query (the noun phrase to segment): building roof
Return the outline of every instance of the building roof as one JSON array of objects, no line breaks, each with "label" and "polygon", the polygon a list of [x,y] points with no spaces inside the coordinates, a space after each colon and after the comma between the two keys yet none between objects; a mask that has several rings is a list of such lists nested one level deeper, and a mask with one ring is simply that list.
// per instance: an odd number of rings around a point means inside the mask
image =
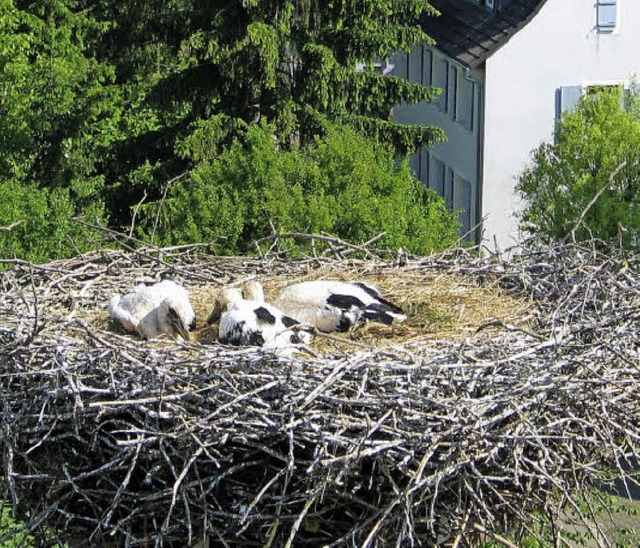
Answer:
[{"label": "building roof", "polygon": [[466,0],[431,0],[430,4],[441,12],[440,16],[425,15],[421,20],[422,29],[436,41],[436,47],[447,55],[472,68],[476,68],[507,42],[512,36],[526,25],[538,12],[547,0],[511,0],[499,10],[493,10]]}]

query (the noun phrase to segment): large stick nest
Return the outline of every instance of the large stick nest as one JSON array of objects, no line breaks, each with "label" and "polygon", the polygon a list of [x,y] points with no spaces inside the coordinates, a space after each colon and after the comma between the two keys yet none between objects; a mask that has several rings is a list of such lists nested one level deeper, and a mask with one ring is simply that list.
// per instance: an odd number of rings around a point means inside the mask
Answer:
[{"label": "large stick nest", "polygon": [[[4,476],[0,492],[37,538],[59,538],[76,544],[185,545],[206,537],[215,546],[387,546],[472,544],[480,533],[498,538],[524,527],[534,532],[536,515],[554,519],[567,502],[582,514],[595,537],[599,534],[584,507],[573,504],[570,492],[601,482],[611,472],[629,482],[628,459],[639,455],[639,348],[640,284],[637,258],[602,254],[589,247],[567,246],[526,252],[508,262],[459,250],[436,257],[261,259],[211,257],[192,248],[104,251],[38,266],[22,262],[0,276],[0,403]],[[219,287],[257,277],[270,295],[289,282],[320,277],[369,280],[409,312],[410,320],[401,326],[360,328],[336,341],[320,339],[294,357],[281,357],[257,348],[220,346],[204,321]],[[190,288],[200,328],[196,342],[146,341],[125,332],[108,320],[105,305],[110,295],[168,275]]]}]

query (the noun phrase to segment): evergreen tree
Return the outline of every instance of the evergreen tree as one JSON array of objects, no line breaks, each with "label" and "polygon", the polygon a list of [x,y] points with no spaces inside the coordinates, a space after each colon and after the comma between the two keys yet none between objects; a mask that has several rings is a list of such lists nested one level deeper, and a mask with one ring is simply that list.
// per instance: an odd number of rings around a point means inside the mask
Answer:
[{"label": "evergreen tree", "polygon": [[90,201],[99,196],[101,181],[93,178],[98,135],[103,129],[100,119],[110,117],[112,109],[103,99],[107,82],[111,76],[111,69],[86,54],[86,34],[98,31],[97,25],[78,9],[76,0],[0,0],[0,143],[0,180],[11,180],[47,187],[72,189],[77,197]]},{"label": "evergreen tree", "polygon": [[118,86],[128,103],[115,123],[128,136],[116,144],[109,161],[102,166],[112,184],[110,207],[116,223],[125,224],[129,208],[145,196],[149,202],[160,198],[166,182],[204,161],[212,160],[240,134],[257,121],[275,124],[277,141],[285,148],[297,148],[323,132],[326,121],[350,125],[402,152],[442,139],[442,132],[434,127],[402,126],[389,120],[393,105],[430,100],[436,91],[396,77],[379,75],[369,68],[375,59],[383,59],[400,50],[408,51],[414,43],[429,40],[417,24],[418,15],[433,10],[427,0],[344,0],[333,2],[313,0],[166,0],[160,3],[104,0],[91,11],[100,22],[111,24],[109,32],[101,35],[95,45],[97,57],[115,67]]},{"label": "evergreen tree", "polygon": [[[30,249],[21,239],[28,238],[29,216],[61,224],[65,215],[82,215],[104,219],[117,228],[129,227],[138,204],[162,203],[163,197],[171,197],[169,183],[179,177],[183,185],[246,135],[258,122],[271,129],[278,151],[302,150],[337,125],[349,126],[379,142],[389,144],[402,153],[442,138],[441,130],[430,127],[402,126],[389,119],[393,105],[432,99],[436,91],[398,78],[376,74],[371,63],[428,39],[416,23],[421,14],[434,11],[427,0],[168,0],[157,2],[138,0],[0,0],[0,181],[2,194],[26,197],[34,192],[34,200],[17,200],[24,208],[1,207],[0,227],[23,221],[11,249]],[[52,242],[44,246],[61,255],[73,248]],[[39,209],[58,204],[60,211],[44,217]],[[63,235],[70,230],[66,223],[63,231],[51,226],[45,233]]]}]

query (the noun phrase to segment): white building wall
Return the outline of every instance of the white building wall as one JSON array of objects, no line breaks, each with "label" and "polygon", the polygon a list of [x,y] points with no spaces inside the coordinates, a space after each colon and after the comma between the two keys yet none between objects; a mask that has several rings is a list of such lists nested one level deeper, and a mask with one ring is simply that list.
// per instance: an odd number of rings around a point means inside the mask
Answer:
[{"label": "white building wall", "polygon": [[521,206],[514,192],[516,177],[530,160],[532,151],[543,142],[552,140],[556,114],[558,90],[564,86],[622,83],[640,71],[640,0],[618,0],[618,25],[612,34],[599,33],[597,27],[596,0],[548,0],[531,22],[521,30],[486,62],[485,85],[485,125],[482,202],[485,219],[485,242],[490,246],[496,241],[502,251],[518,239],[517,220],[514,214]]}]

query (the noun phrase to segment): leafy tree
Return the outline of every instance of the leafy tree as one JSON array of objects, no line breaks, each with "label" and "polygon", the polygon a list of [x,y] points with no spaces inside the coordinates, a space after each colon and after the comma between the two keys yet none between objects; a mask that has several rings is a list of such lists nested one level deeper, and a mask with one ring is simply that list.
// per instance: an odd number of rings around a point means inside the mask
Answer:
[{"label": "leafy tree", "polygon": [[110,26],[108,31],[97,35],[92,51],[104,62],[115,67],[117,85],[127,100],[116,124],[124,134],[103,166],[108,180],[112,181],[108,204],[115,224],[128,225],[131,206],[144,199],[148,202],[161,199],[167,181],[215,157],[251,125],[261,120],[274,125],[274,133],[282,147],[294,148],[305,144],[321,133],[325,119],[355,127],[381,142],[391,143],[401,152],[442,138],[442,131],[431,127],[402,126],[389,120],[392,105],[432,99],[436,91],[395,77],[383,77],[370,69],[372,61],[409,48],[417,41],[428,39],[417,24],[417,16],[432,9],[427,0],[341,0],[333,3],[314,0],[168,0],[161,3],[102,0],[91,11],[98,20]]},{"label": "leafy tree", "polygon": [[[97,216],[116,228],[130,225],[137,204],[161,204],[169,183],[176,178],[211,180],[204,175],[222,153],[242,140],[253,125],[264,122],[271,129],[279,151],[294,151],[314,143],[314,139],[325,134],[326,121],[353,128],[402,152],[443,138],[438,128],[398,125],[389,118],[392,107],[397,103],[430,100],[436,91],[395,77],[383,77],[371,69],[373,60],[382,59],[399,50],[407,51],[416,41],[428,40],[417,24],[418,15],[434,10],[427,0],[339,0],[331,3],[314,0],[165,0],[159,3],[123,0],[0,0],[0,181],[7,183],[3,191],[15,190],[18,203],[28,189],[34,192],[33,199],[44,204],[61,195],[60,208],[74,215]],[[42,220],[36,206],[22,208],[22,214],[34,212],[33,224],[27,217],[11,237],[29,237],[22,229]],[[27,252],[32,244],[14,241],[5,247]],[[72,250],[61,244],[50,245],[52,257]],[[225,234],[231,229],[223,224],[240,222],[234,218],[220,221]],[[250,228],[244,225],[238,241],[245,241]],[[221,189],[203,188],[209,198]],[[13,224],[15,215],[4,211],[6,221]],[[47,219],[63,220],[56,211]]]},{"label": "leafy tree", "polygon": [[81,214],[103,218],[102,194],[105,180],[96,168],[99,155],[98,144],[104,131],[105,113],[111,112],[103,90],[113,71],[85,54],[87,34],[98,32],[99,26],[79,10],[75,0],[37,0],[26,2],[15,0],[0,0],[0,227],[0,257],[7,258],[17,257],[37,261],[70,255],[87,246],[87,242],[73,240],[86,232],[71,224],[70,217]]},{"label": "leafy tree", "polygon": [[95,142],[104,130],[101,120],[111,111],[111,105],[103,100],[105,84],[113,72],[86,54],[85,38],[88,32],[95,32],[99,26],[77,9],[77,0],[35,0],[27,2],[16,0],[0,0],[0,155],[0,179],[53,188],[68,188],[81,204],[87,204],[99,199],[103,180],[96,173],[95,163],[98,153]]},{"label": "leafy tree", "polygon": [[640,228],[640,136],[639,99],[636,93],[623,93],[621,89],[595,91],[582,98],[576,110],[564,114],[557,127],[553,143],[545,143],[533,152],[533,162],[521,173],[516,189],[524,198],[526,204],[521,216],[522,227],[536,237],[545,242],[573,237],[577,239],[597,238],[607,241],[615,240],[626,245],[637,245]]},{"label": "leafy tree", "polygon": [[381,243],[395,248],[402,247],[416,253],[425,253],[447,247],[457,239],[460,226],[456,215],[447,211],[443,200],[414,177],[406,161],[398,164],[391,148],[371,142],[355,131],[341,126],[328,126],[326,136],[317,138],[300,150],[281,150],[273,138],[273,126],[261,124],[249,127],[244,137],[236,139],[230,148],[213,161],[202,163],[190,177],[175,181],[166,200],[143,208],[143,224],[149,236],[166,245],[182,242],[211,241],[221,253],[248,251],[252,242],[273,232],[328,232],[349,241],[363,242],[382,232],[387,233]]},{"label": "leafy tree", "polygon": [[[51,189],[23,184],[14,181],[0,182],[0,258],[9,259],[18,258],[35,262],[44,262],[51,259],[67,257],[89,248],[89,240],[93,232],[70,220],[76,215],[76,202],[71,198],[69,189],[55,188]],[[94,207],[84,209],[88,213],[100,218],[102,212],[98,203]]]}]

